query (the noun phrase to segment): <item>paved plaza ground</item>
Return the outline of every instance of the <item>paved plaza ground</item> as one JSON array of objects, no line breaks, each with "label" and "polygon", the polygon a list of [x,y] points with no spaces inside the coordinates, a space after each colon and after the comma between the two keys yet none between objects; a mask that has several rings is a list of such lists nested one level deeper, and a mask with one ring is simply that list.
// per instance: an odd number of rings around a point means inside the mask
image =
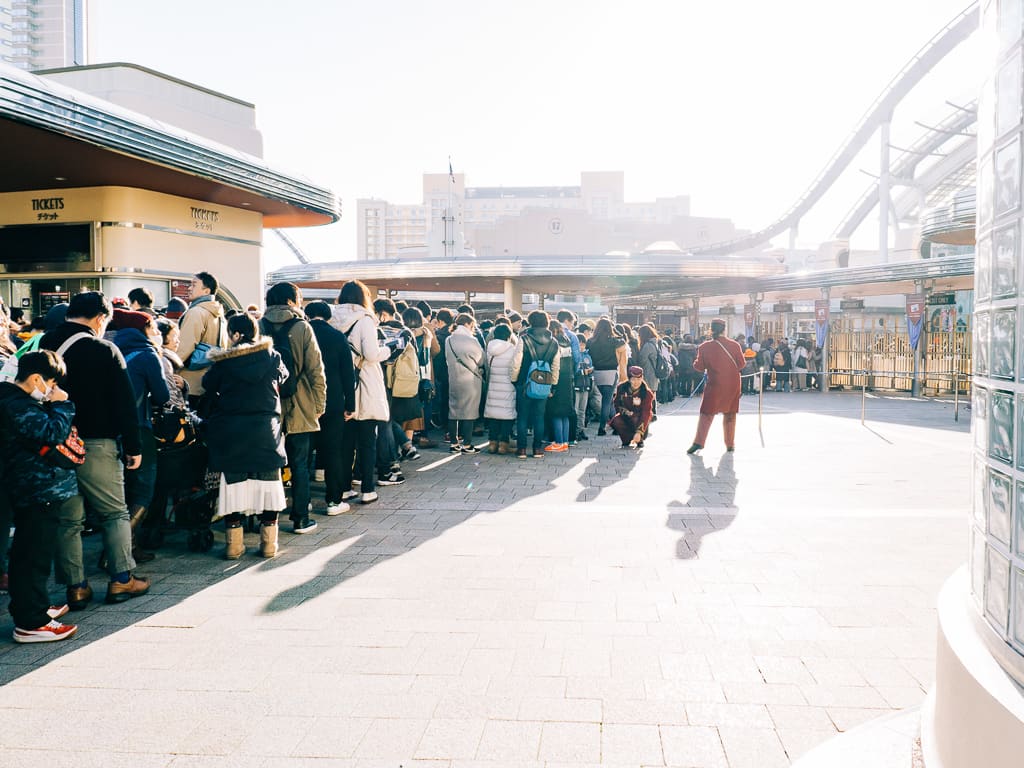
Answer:
[{"label": "paved plaza ground", "polygon": [[[380,502],[331,519],[320,515],[317,533],[295,537],[282,526],[283,555],[269,562],[250,554],[236,563],[186,551],[184,535],[176,533],[143,572],[154,579],[150,595],[119,606],[102,605],[103,577],[92,572],[98,602],[72,618],[80,624],[78,636],[65,643],[18,647],[10,641],[10,619],[0,620],[0,760],[4,768],[57,764],[85,768],[344,768],[359,766],[673,766],[747,768],[785,767],[811,748],[865,721],[921,702],[933,678],[936,595],[944,579],[965,560],[969,491],[969,413],[954,422],[952,403],[870,396],[863,427],[859,394],[775,393],[765,395],[761,430],[754,396],[743,400],[736,454],[725,454],[718,421],[702,457],[686,457],[696,420],[696,403],[667,405],[643,451],[621,451],[615,438],[595,439],[541,460],[427,450],[420,461],[407,463],[405,485],[381,489]],[[96,536],[86,540],[89,563],[95,564]]]}]

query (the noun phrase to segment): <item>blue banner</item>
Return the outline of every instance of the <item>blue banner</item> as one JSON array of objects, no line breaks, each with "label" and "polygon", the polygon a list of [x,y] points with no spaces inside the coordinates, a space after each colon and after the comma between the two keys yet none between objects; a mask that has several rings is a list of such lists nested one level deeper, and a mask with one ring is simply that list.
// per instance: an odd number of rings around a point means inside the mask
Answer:
[{"label": "blue banner", "polygon": [[908,319],[908,331],[911,349],[916,352],[921,333],[923,326],[923,318],[920,318],[915,321]]}]

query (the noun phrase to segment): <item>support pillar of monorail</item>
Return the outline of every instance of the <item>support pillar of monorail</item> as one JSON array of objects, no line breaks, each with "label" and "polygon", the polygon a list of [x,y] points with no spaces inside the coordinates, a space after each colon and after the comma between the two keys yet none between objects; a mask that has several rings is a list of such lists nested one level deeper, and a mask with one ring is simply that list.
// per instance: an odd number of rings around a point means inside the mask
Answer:
[{"label": "support pillar of monorail", "polygon": [[504,280],[504,308],[507,310],[514,310],[518,312],[522,312],[522,301],[523,293],[520,281],[506,277]]}]

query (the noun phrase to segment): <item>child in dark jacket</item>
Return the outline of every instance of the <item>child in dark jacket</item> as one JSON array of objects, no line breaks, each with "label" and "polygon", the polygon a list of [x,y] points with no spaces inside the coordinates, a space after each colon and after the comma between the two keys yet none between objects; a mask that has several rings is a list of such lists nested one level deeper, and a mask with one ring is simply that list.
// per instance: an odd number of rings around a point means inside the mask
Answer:
[{"label": "child in dark jacket", "polygon": [[66,374],[65,366],[55,352],[44,350],[26,354],[20,358],[16,380],[0,384],[0,459],[14,508],[15,532],[10,553],[9,579],[10,609],[15,625],[13,640],[20,643],[50,642],[66,639],[75,633],[77,626],[62,624],[56,620],[67,612],[68,606],[50,606],[47,583],[56,546],[58,510],[63,503],[79,494],[75,471],[57,466],[41,455],[41,449],[65,443],[71,431],[75,408],[56,381]]}]

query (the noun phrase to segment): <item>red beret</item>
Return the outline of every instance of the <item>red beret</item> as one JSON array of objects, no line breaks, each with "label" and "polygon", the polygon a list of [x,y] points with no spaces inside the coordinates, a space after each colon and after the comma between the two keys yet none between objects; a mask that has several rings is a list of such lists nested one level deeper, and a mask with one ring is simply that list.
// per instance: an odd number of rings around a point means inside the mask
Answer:
[{"label": "red beret", "polygon": [[115,308],[113,312],[113,317],[110,324],[111,330],[118,330],[126,328],[135,328],[143,332],[151,320],[151,317],[145,313],[134,311]]}]

